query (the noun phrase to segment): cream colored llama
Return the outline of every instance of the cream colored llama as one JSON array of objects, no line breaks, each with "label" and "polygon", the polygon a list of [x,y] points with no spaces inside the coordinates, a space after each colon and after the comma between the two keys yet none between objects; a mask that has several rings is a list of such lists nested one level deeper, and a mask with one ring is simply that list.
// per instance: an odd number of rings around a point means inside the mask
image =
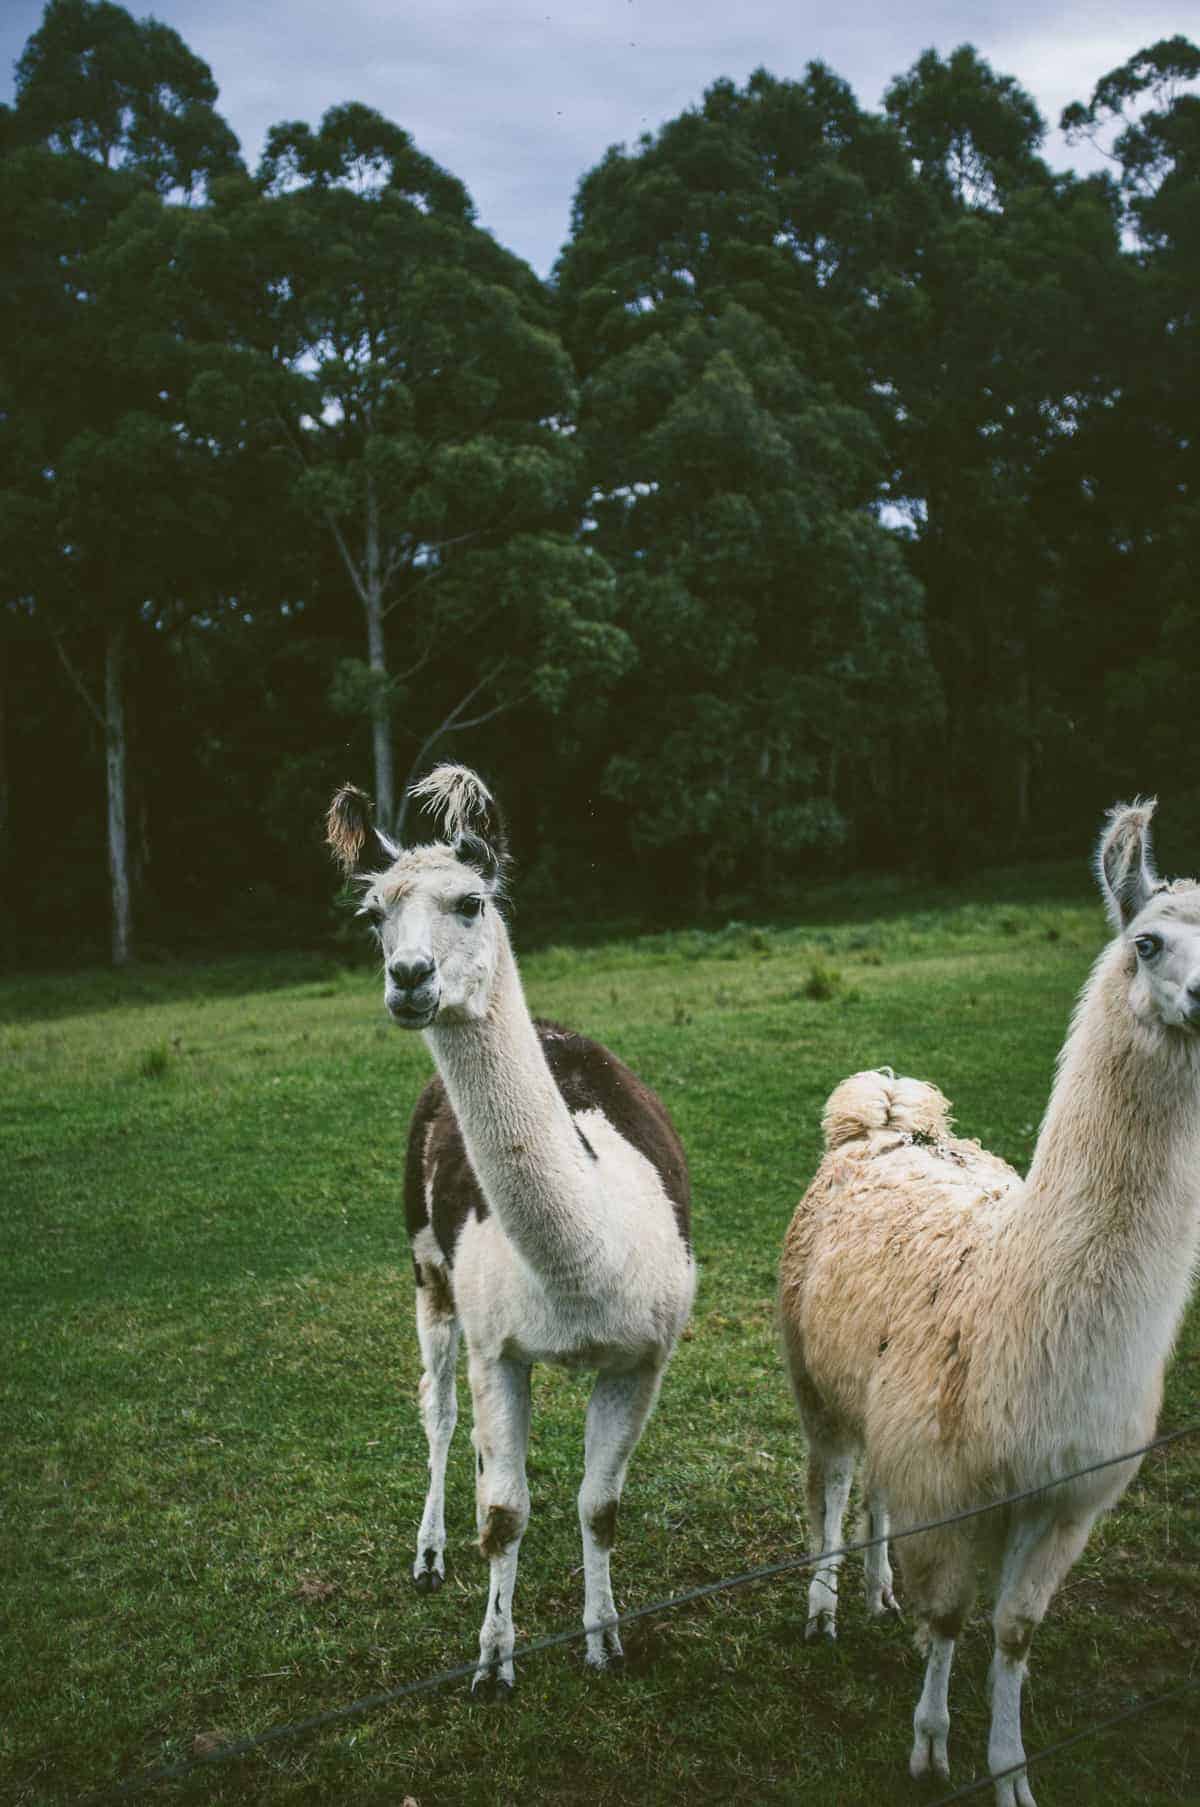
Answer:
[{"label": "cream colored llama", "polygon": [[[1187,1301],[1200,1237],[1200,887],[1193,880],[1162,884],[1152,870],[1148,831],[1153,802],[1113,809],[1098,849],[1097,870],[1116,932],[1079,999],[1027,1180],[972,1143],[951,1138],[948,1103],[934,1088],[884,1072],[858,1073],[835,1089],[824,1111],[826,1154],[784,1240],[780,1305],[787,1357],[809,1447],[809,1519],[825,1550],[837,1547],[855,1460],[863,1452],[870,1532],[919,1523],[1023,1489],[1142,1445],[1155,1431],[1164,1368]],[[995,1594],[989,1763],[1000,1807],[1033,1807],[1020,1731],[1020,1692],[1031,1638],[1101,1511],[1114,1505],[1137,1471],[1134,1462],[1110,1468],[1002,1511],[897,1542],[895,1551],[929,1662],[915,1717],[910,1773],[947,1775],[948,1683],[954,1648],[982,1566]],[[817,1570],[809,1592],[809,1636],[835,1636],[836,1562]],[[874,1612],[893,1604],[886,1553],[867,1563],[868,1603]]]},{"label": "cream colored llama", "polygon": [[351,786],[336,793],[328,816],[329,842],[340,861],[363,885],[362,911],[376,926],[384,957],[386,1008],[398,1026],[422,1031],[438,1069],[413,1112],[406,1165],[406,1214],[417,1284],[415,1313],[424,1366],[420,1397],[429,1447],[430,1483],[412,1572],[419,1590],[435,1590],[445,1578],[444,1475],[457,1413],[455,1373],[460,1324],[465,1335],[474,1413],[477,1526],[491,1576],[475,1681],[506,1693],[514,1686],[512,1603],[519,1547],[530,1512],[526,1470],[532,1363],[546,1361],[599,1372],[587,1411],[584,1481],[577,1499],[583,1547],[587,1663],[602,1670],[622,1658],[610,1580],[610,1554],[627,1465],[655,1403],[664,1370],[690,1310],[694,1287],[686,1159],[658,1098],[603,1046],[530,1017],[498,899],[506,865],[503,831],[492,798],[475,773],[443,764],[409,792],[439,820],[442,841],[400,848],[370,826],[369,803]]}]

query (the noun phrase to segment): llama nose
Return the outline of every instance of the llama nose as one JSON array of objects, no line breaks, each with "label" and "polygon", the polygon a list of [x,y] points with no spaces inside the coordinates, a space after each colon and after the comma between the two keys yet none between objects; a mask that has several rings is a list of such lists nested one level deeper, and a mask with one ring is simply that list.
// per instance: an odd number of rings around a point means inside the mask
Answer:
[{"label": "llama nose", "polygon": [[434,960],[430,956],[422,955],[412,959],[397,959],[391,962],[388,969],[390,977],[397,988],[403,991],[415,991],[427,982],[433,975],[436,969]]}]

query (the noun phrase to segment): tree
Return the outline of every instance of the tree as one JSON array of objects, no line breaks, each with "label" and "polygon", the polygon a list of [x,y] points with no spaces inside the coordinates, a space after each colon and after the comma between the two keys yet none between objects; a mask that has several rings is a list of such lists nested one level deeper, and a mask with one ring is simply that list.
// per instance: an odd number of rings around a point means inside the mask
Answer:
[{"label": "tree", "polygon": [[870,378],[862,352],[881,282],[911,233],[904,214],[906,167],[903,145],[887,124],[859,108],[848,86],[821,63],[812,63],[801,81],[781,81],[760,68],[740,90],[730,81],[715,82],[702,101],[627,152],[616,146],[580,182],[573,209],[571,234],[556,271],[563,331],[582,377],[642,339],[737,304],[777,328],[809,376],[834,383],[843,398],[866,404]]},{"label": "tree", "polygon": [[1149,789],[1178,780],[1189,767],[1198,700],[1191,652],[1199,622],[1193,576],[1200,556],[1200,454],[1195,431],[1200,389],[1200,50],[1183,36],[1155,42],[1101,78],[1088,102],[1068,106],[1061,119],[1069,139],[1088,138],[1111,160],[1125,238],[1125,309],[1113,342],[1111,390],[1083,421],[1077,458],[1089,505],[1074,547],[1077,565],[1110,599],[1099,670],[1093,673],[1092,711],[1110,785]]},{"label": "tree", "polygon": [[1126,222],[1144,246],[1161,246],[1173,242],[1194,252],[1200,235],[1194,207],[1195,185],[1200,176],[1200,49],[1182,35],[1150,45],[1099,80],[1088,103],[1076,102],[1064,109],[1060,124],[1070,143],[1086,138],[1119,167],[1121,191],[1126,204]]},{"label": "tree", "polygon": [[270,133],[256,196],[227,217],[255,289],[269,298],[249,335],[280,377],[275,406],[277,428],[294,462],[296,497],[330,536],[365,627],[367,660],[342,660],[333,687],[337,706],[371,721],[375,794],[381,821],[395,828],[398,796],[393,757],[397,716],[409,723],[410,763],[417,763],[437,741],[531,702],[557,709],[568,671],[603,682],[629,660],[628,642],[606,617],[609,576],[599,559],[574,538],[579,462],[568,424],[574,391],[569,362],[549,327],[544,294],[530,271],[479,229],[463,186],[416,150],[407,134],[364,106],[332,108],[317,131],[293,122]]},{"label": "tree", "polygon": [[617,698],[624,745],[607,763],[603,785],[630,805],[635,843],[667,852],[690,887],[733,876],[752,885],[786,864],[866,835],[886,813],[883,750],[914,716],[936,716],[940,707],[924,653],[919,592],[875,512],[887,473],[884,448],[870,420],[870,372],[858,344],[900,219],[885,203],[904,172],[898,143],[859,111],[845,86],[816,64],[801,84],[780,83],[760,71],[742,92],[725,82],[632,155],[614,150],[580,183],[570,240],[557,271],[565,334],[585,373],[579,426],[589,468],[595,541],[620,574],[621,618],[638,644],[639,664]]},{"label": "tree", "polygon": [[175,31],[153,19],[138,20],[110,0],[47,0],[41,26],[31,37],[16,67],[16,134],[60,155],[82,157],[109,170],[128,170],[162,197],[200,198],[214,179],[241,166],[236,138],[216,110],[217,88],[207,64],[193,54]]},{"label": "tree", "polygon": [[891,495],[913,522],[912,566],[927,596],[930,648],[947,698],[944,734],[934,746],[926,786],[940,795],[933,831],[947,858],[977,837],[1028,839],[1038,770],[1070,738],[1056,692],[1062,666],[1071,656],[1056,539],[1061,529],[1061,472],[1088,402],[1108,389],[1110,329],[1123,289],[1113,205],[1106,185],[1054,177],[1037,154],[1044,128],[1030,97],[963,46],[945,62],[931,51],[889,89],[885,104],[908,150],[920,221],[913,254],[889,283],[877,319],[877,375],[890,415],[887,430],[896,468]]},{"label": "tree", "polygon": [[[211,440],[186,419],[186,392],[197,372],[181,336],[162,245],[173,229],[162,197],[194,199],[236,166],[236,143],[215,110],[212,75],[171,30],[101,0],[51,0],[17,67],[17,104],[6,126],[2,217],[23,249],[2,297],[8,352],[2,372],[6,536],[21,558],[12,566],[7,606],[36,617],[54,637],[74,686],[104,730],[113,963],[124,964],[133,949],[128,821],[126,695],[131,641],[149,623],[182,606],[221,535],[209,477],[216,464]],[[98,696],[68,646],[97,628],[103,636],[103,682]]]}]

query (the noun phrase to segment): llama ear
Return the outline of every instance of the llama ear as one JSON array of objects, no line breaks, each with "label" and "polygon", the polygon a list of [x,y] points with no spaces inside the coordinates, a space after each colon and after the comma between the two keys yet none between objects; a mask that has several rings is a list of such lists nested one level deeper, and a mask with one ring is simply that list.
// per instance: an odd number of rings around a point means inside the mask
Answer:
[{"label": "llama ear", "polygon": [[479,872],[486,881],[494,884],[499,880],[506,856],[497,850],[492,843],[469,830],[464,830],[456,838],[453,844],[454,852],[459,859]]},{"label": "llama ear", "polygon": [[1160,884],[1153,864],[1149,825],[1156,807],[1156,799],[1136,799],[1132,804],[1115,806],[1108,814],[1107,824],[1100,841],[1096,861],[1099,884],[1114,927],[1123,930],[1143,908]]},{"label": "llama ear", "polygon": [[373,823],[371,800],[364,792],[352,785],[344,785],[335,793],[326,817],[326,838],[335,859],[349,877],[376,867],[375,849],[377,843],[391,863],[399,856],[400,849]]},{"label": "llama ear", "polygon": [[460,859],[472,866],[490,881],[499,881],[508,860],[507,840],[502,815],[486,785],[472,770],[462,766],[442,763],[409,789],[409,795],[437,818],[440,831]]}]

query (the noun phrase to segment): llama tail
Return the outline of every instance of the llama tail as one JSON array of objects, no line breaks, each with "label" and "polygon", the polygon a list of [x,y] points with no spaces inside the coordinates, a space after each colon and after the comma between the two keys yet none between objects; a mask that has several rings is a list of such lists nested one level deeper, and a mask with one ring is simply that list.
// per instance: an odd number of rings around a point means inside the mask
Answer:
[{"label": "llama tail", "polygon": [[951,1129],[950,1103],[936,1087],[914,1079],[895,1076],[890,1068],[856,1073],[838,1085],[827,1100],[822,1121],[826,1150],[832,1150],[877,1131],[896,1131],[937,1140],[949,1136]]}]

